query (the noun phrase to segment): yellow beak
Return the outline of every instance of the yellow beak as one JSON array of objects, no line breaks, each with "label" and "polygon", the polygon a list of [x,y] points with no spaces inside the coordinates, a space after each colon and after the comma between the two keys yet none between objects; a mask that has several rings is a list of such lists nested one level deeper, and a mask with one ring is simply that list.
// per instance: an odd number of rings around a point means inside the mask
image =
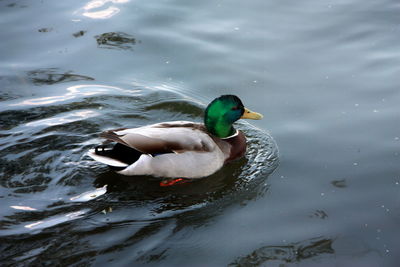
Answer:
[{"label": "yellow beak", "polygon": [[263,118],[263,115],[259,114],[261,113],[254,112],[246,108],[245,109],[244,113],[241,117],[241,119],[248,119],[259,120]]}]

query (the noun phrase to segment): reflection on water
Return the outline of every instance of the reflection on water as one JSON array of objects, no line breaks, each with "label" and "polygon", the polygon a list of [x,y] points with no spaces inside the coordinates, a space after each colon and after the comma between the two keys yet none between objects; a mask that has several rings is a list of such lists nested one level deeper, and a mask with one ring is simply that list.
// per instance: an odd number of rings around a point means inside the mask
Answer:
[{"label": "reflection on water", "polygon": [[331,182],[332,185],[338,188],[345,188],[347,187],[346,180],[344,179],[340,179],[342,180],[335,180]]},{"label": "reflection on water", "polygon": [[64,215],[51,217],[44,220],[31,223],[24,226],[24,227],[29,229],[34,230],[42,229],[55,226],[55,225],[80,218],[89,210],[82,210],[77,212],[69,213]]},{"label": "reflection on water", "polygon": [[237,259],[232,263],[228,266],[267,266],[273,262],[281,264],[290,263],[298,263],[306,259],[312,258],[316,258],[324,254],[334,254],[335,252],[332,246],[334,239],[318,238],[307,240],[283,246],[265,246],[255,250],[249,254],[243,257]]},{"label": "reflection on water", "polygon": [[52,28],[41,28],[37,31],[43,33],[50,32],[54,29]]},{"label": "reflection on water", "polygon": [[90,118],[91,117],[97,116],[100,114],[96,112],[91,110],[83,110],[81,111],[77,111],[66,115],[56,116],[51,118],[39,120],[31,122],[25,124],[25,126],[33,127],[42,126],[53,126],[57,125],[70,123],[76,121]]},{"label": "reflection on water", "polygon": [[33,211],[37,210],[37,209],[27,206],[10,206],[11,208],[19,210],[29,211]]},{"label": "reflection on water", "polygon": [[[87,76],[83,75],[75,74],[71,71],[63,71],[57,68],[44,68],[42,69],[37,69],[21,73],[12,71],[11,73],[4,75],[0,75],[0,100],[8,100],[13,99],[20,98],[22,92],[31,92],[33,88],[29,88],[33,85],[32,84],[37,86],[50,85],[65,83],[75,82],[80,81],[93,81],[94,78]],[[24,93],[23,97],[28,97],[33,94]],[[70,95],[70,89],[67,89],[67,95]],[[16,90],[15,87],[21,88],[20,90]],[[54,97],[48,97],[48,99],[52,99]]]},{"label": "reflection on water", "polygon": [[27,72],[27,74],[30,80],[36,85],[50,85],[58,83],[66,82],[79,81],[90,81],[94,80],[94,78],[82,75],[74,74],[70,71],[65,72],[61,74],[57,68],[49,68],[47,69],[39,69]]},{"label": "reflection on water", "polygon": [[96,19],[108,19],[114,16],[120,12],[120,8],[112,4],[121,4],[129,2],[129,0],[93,0],[89,2],[81,9],[83,10],[82,15],[89,18]]},{"label": "reflection on water", "polygon": [[36,106],[52,104],[59,102],[65,101],[80,97],[90,96],[106,92],[115,89],[119,90],[119,88],[114,87],[110,86],[96,85],[78,85],[76,86],[72,86],[67,88],[67,93],[57,96],[43,97],[24,100],[20,102],[9,104],[9,106],[25,106],[27,105],[32,106],[32,105]]},{"label": "reflection on water", "polygon": [[91,190],[80,194],[81,195],[75,196],[70,198],[71,201],[80,202],[84,202],[95,199],[96,198],[106,193],[107,191],[107,185],[104,185],[104,186],[100,188],[96,188],[95,190]]},{"label": "reflection on water", "polygon": [[73,35],[75,38],[82,37],[87,31],[82,30],[80,31],[79,31],[75,33],[73,33]]},{"label": "reflection on water", "polygon": [[313,214],[308,217],[315,218],[325,219],[328,218],[328,214],[325,211],[321,210],[316,210]]},{"label": "reflection on water", "polygon": [[127,50],[131,50],[136,43],[136,40],[131,35],[121,32],[107,32],[109,33],[104,33],[100,35],[96,35],[95,37],[99,48],[116,49]]},{"label": "reflection on water", "polygon": [[10,75],[6,75],[4,76],[0,76],[0,88],[1,86],[0,95],[0,101],[4,101],[18,98],[20,94],[21,93],[14,89],[17,86],[22,87],[28,83],[24,77],[25,76]]}]

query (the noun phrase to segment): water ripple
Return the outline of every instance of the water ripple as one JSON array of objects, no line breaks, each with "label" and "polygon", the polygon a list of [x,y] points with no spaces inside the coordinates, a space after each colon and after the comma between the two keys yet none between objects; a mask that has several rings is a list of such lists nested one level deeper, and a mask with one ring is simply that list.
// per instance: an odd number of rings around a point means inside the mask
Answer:
[{"label": "water ripple", "polygon": [[[159,180],[151,177],[127,177],[116,174],[85,156],[85,152],[99,142],[98,133],[106,129],[125,126],[134,127],[159,121],[176,120],[188,120],[201,121],[204,105],[182,93],[171,90],[152,89],[136,86],[127,89],[111,86],[89,85],[76,85],[67,88],[65,93],[58,96],[20,100],[11,100],[3,102],[10,108],[0,112],[0,118],[7,122],[0,130],[0,185],[0,197],[7,195],[2,204],[8,208],[0,219],[0,233],[9,249],[22,252],[14,255],[3,254],[2,258],[8,263],[23,262],[36,257],[27,254],[42,256],[60,249],[59,244],[48,244],[50,236],[57,232],[62,236],[68,234],[71,246],[78,247],[87,246],[87,251],[73,250],[72,254],[61,256],[71,259],[83,253],[87,256],[98,250],[105,257],[110,253],[116,254],[125,247],[138,247],[143,251],[135,256],[138,261],[144,262],[163,258],[167,248],[163,247],[163,240],[171,238],[182,225],[201,224],[213,217],[227,207],[235,203],[243,204],[263,194],[269,188],[265,180],[278,164],[278,152],[275,142],[269,134],[245,122],[241,122],[237,125],[248,137],[248,150],[245,158],[229,164],[213,175],[187,184],[167,188],[159,186]],[[97,242],[110,234],[115,232],[115,239],[107,242]],[[31,247],[32,243],[43,247],[43,251],[37,251]],[[34,237],[32,242],[26,235]]]}]

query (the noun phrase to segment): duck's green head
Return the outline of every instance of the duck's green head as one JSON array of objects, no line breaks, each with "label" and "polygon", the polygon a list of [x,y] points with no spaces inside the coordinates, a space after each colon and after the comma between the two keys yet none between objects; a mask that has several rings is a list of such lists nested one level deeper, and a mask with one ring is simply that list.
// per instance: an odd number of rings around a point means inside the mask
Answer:
[{"label": "duck's green head", "polygon": [[223,138],[227,137],[234,134],[235,130],[232,125],[236,121],[242,118],[249,119],[260,119],[263,117],[260,113],[253,112],[244,107],[243,103],[237,96],[233,95],[222,95],[211,102],[207,107],[205,111],[204,123],[208,131],[212,134],[218,137]]}]

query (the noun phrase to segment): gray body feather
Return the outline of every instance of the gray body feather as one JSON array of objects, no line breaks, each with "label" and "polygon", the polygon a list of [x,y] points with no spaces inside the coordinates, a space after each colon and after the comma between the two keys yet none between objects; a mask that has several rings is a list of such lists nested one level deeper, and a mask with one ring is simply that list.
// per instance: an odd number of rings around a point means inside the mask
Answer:
[{"label": "gray body feather", "polygon": [[[230,143],[210,135],[203,124],[184,121],[174,121],[172,122],[160,123],[137,128],[110,130],[102,133],[100,136],[104,138],[133,148],[143,153],[138,160],[128,166],[120,161],[102,156],[97,155],[93,149],[87,154],[97,161],[116,167],[127,167],[116,172],[126,175],[151,175],[161,177],[166,177],[199,178],[210,175],[220,169],[230,156],[232,147]],[[160,154],[153,157],[152,154]]]}]

